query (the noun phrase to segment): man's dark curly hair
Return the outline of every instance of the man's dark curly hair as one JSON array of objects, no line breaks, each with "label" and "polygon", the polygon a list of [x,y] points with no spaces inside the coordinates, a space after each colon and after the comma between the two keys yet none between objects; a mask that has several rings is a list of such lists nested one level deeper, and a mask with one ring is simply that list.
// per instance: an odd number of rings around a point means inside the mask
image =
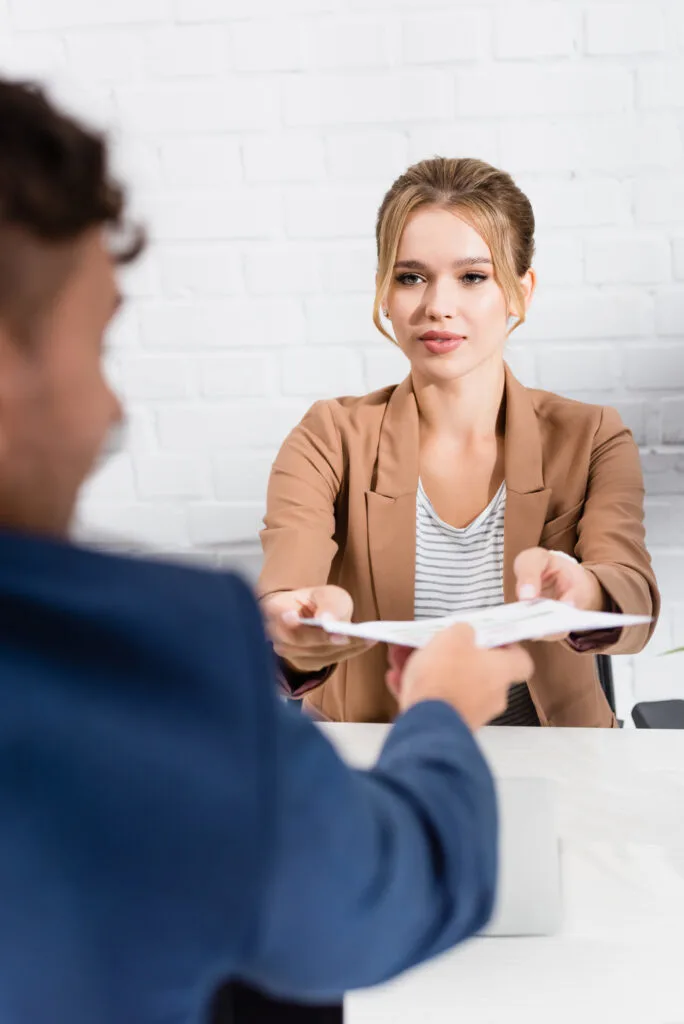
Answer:
[{"label": "man's dark curly hair", "polygon": [[71,244],[90,229],[101,227],[107,230],[114,259],[122,264],[133,260],[145,246],[143,232],[125,223],[125,196],[122,187],[110,176],[106,139],[57,109],[37,85],[0,79],[0,317],[21,334],[28,328],[27,318],[35,319],[45,308],[63,282],[68,262],[65,258]]}]

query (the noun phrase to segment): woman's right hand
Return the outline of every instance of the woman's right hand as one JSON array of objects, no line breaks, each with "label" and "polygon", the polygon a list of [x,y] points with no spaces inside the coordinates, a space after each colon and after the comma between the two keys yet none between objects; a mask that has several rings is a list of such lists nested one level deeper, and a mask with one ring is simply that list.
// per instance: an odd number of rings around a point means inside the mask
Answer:
[{"label": "woman's right hand", "polygon": [[342,588],[332,585],[279,592],[262,599],[261,604],[267,627],[276,653],[298,672],[317,672],[324,668],[362,653],[373,644],[363,639],[332,635],[323,630],[300,624],[298,618],[328,618],[340,621],[352,621],[353,603],[351,595]]}]

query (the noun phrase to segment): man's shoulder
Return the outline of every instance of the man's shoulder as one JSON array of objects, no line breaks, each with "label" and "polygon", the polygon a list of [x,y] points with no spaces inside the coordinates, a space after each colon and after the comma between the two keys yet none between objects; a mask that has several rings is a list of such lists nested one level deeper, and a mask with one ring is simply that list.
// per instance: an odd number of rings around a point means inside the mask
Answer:
[{"label": "man's shoulder", "polygon": [[151,588],[183,602],[193,602],[203,598],[210,599],[218,594],[231,597],[236,602],[251,606],[255,602],[248,582],[236,571],[219,569],[191,555],[189,560],[184,556],[182,560],[172,554],[151,557],[144,554],[122,554],[79,548],[74,548],[79,557],[91,560],[93,572],[106,574],[114,585],[123,580],[135,580],[139,586]]},{"label": "man's shoulder", "polygon": [[[193,646],[200,637],[204,643],[211,642],[219,646],[230,643],[235,659],[251,645],[262,645],[261,618],[255,598],[249,585],[238,573],[195,564],[182,564],[169,558],[163,560],[88,552],[93,561],[93,573],[110,593],[110,607],[132,623],[137,622],[141,628],[153,624],[160,630],[166,629],[170,644],[188,643]],[[198,650],[198,663],[203,659]]]},{"label": "man's shoulder", "polygon": [[5,554],[0,567],[0,590],[11,615],[13,607],[20,614],[34,617],[38,628],[47,628],[50,622],[67,624],[74,639],[96,637],[101,650],[118,646],[122,656],[127,651],[147,660],[170,661],[184,650],[193,652],[198,671],[214,652],[231,646],[234,660],[265,648],[257,603],[247,583],[237,574],[203,567],[102,551],[75,545],[30,538],[12,538],[11,543],[0,537],[0,557]]}]

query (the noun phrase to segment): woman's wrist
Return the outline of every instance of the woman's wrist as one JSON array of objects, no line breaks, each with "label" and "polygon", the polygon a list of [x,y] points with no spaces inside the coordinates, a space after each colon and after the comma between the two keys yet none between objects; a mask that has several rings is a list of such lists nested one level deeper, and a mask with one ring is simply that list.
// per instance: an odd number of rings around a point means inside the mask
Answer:
[{"label": "woman's wrist", "polygon": [[613,602],[608,594],[604,589],[596,576],[589,570],[585,569],[585,573],[587,578],[588,594],[585,610],[592,611],[602,612],[610,610],[613,606]]}]

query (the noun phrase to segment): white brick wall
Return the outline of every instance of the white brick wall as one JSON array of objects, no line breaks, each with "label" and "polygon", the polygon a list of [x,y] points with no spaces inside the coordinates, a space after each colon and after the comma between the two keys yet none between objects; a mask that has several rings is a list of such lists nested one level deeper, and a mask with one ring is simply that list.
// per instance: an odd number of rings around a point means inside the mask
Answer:
[{"label": "white brick wall", "polygon": [[509,358],[525,382],[618,407],[642,446],[648,493],[648,530],[666,600],[663,622],[649,654],[617,663],[622,714],[636,698],[684,693],[676,663],[655,654],[684,637],[684,8],[683,0],[423,0],[68,0],[0,0],[0,67],[8,73],[44,77],[71,108],[113,130],[116,165],[131,183],[134,208],[149,224],[155,247],[123,280],[131,302],[112,331],[110,370],[130,409],[125,451],[110,460],[87,487],[81,511],[84,524],[170,550],[221,552],[255,544],[269,463],[281,439],[313,400],[324,395],[377,388],[404,375],[405,359],[378,336],[370,321],[374,269],[373,218],[384,191],[407,163],[436,153],[479,156],[509,169],[529,194],[537,213],[539,293],[528,324],[516,335]]}]

